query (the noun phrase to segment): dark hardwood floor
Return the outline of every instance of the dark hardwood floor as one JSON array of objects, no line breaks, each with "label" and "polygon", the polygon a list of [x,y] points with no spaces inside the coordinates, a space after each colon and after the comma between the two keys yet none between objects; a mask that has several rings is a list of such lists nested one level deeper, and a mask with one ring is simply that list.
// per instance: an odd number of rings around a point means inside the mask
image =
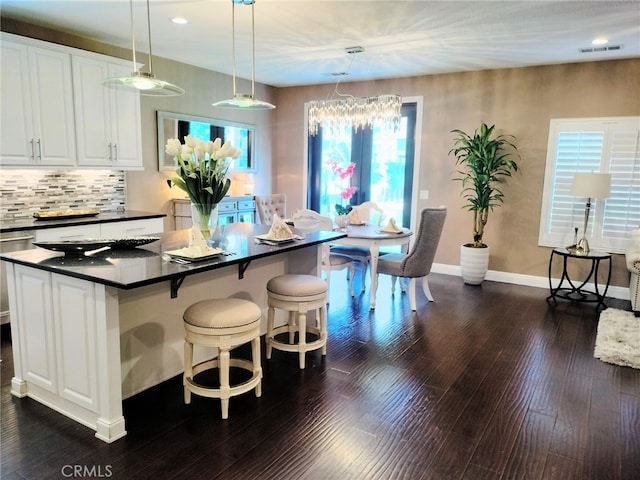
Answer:
[{"label": "dark hardwood floor", "polygon": [[[124,402],[128,436],[109,445],[95,438],[92,431],[32,400],[15,398],[9,394],[12,371],[11,345],[5,328],[2,339],[1,476],[5,479],[95,478],[134,479],[342,479],[451,479],[484,480],[515,479],[594,480],[630,480],[640,478],[640,370],[611,365],[592,358],[598,318],[593,306],[560,301],[554,309],[545,302],[547,290],[493,282],[477,287],[465,286],[459,277],[432,274],[430,283],[436,302],[428,304],[420,291],[418,298],[419,314],[411,314],[406,295],[389,296],[389,278],[382,276],[376,311],[368,311],[367,294],[348,299],[342,271],[334,273],[329,318],[329,342],[326,360],[316,352],[307,355],[307,368],[300,372],[295,354],[274,351],[272,361],[264,361],[263,395],[258,400],[252,392],[230,400],[230,419],[221,421],[219,401],[194,396],[191,405],[184,405],[180,378],[175,378]],[[629,302],[608,300],[609,306],[629,310]]]}]

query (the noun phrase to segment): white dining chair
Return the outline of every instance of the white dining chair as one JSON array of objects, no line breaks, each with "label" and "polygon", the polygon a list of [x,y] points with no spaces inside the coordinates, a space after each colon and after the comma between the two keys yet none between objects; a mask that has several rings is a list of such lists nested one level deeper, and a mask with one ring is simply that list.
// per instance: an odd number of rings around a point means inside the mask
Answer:
[{"label": "white dining chair", "polygon": [[384,212],[382,208],[378,206],[375,202],[367,201],[353,207],[354,210],[357,210],[358,216],[361,221],[366,224],[373,225],[381,225],[384,217]]},{"label": "white dining chair", "polygon": [[[365,281],[371,258],[369,248],[365,247],[346,245],[331,245],[331,252],[350,256],[355,261],[361,265],[363,285],[363,291],[365,286]],[[384,215],[383,209],[374,202],[368,201],[353,207],[354,210],[357,210],[357,217],[365,224],[381,225]]]},{"label": "white dining chair", "polygon": [[[347,255],[331,252],[326,245],[322,245],[322,267],[328,289],[330,285],[331,271],[348,269],[349,288],[352,298],[354,295],[353,283],[355,275],[355,269],[353,259]],[[302,231],[315,231],[322,230],[333,231],[333,222],[329,217],[323,216],[313,210],[303,209],[295,212],[292,216],[293,223],[295,228]]]}]

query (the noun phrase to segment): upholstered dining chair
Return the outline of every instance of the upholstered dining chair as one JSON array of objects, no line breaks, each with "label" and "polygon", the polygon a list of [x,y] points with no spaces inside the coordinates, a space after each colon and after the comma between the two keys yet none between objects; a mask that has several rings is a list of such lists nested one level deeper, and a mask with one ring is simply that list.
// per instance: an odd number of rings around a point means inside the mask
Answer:
[{"label": "upholstered dining chair", "polygon": [[409,295],[411,310],[416,312],[416,278],[422,278],[422,289],[429,301],[433,301],[427,280],[439,242],[447,213],[446,207],[437,207],[435,208],[426,208],[421,211],[418,231],[410,252],[406,254],[389,253],[379,258],[377,268],[377,273],[392,275],[392,295],[395,290],[396,279],[400,276],[402,292],[406,291],[403,279],[409,279]]},{"label": "upholstered dining chair", "polygon": [[286,194],[281,194],[261,195],[256,195],[255,198],[258,215],[261,224],[271,225],[275,214],[277,213],[280,218],[286,218]]},{"label": "upholstered dining chair", "polygon": [[[370,262],[370,251],[368,247],[345,245],[331,245],[331,252],[350,256],[353,260],[358,262],[362,267],[362,278],[363,288],[364,290],[365,280]],[[359,220],[366,224],[380,225],[384,215],[383,209],[374,202],[368,201],[353,207],[357,211]]]},{"label": "upholstered dining chair", "polygon": [[[329,290],[330,284],[331,271],[348,269],[348,273],[349,285],[351,296],[354,296],[354,292],[353,283],[355,275],[355,269],[352,258],[346,255],[330,252],[326,245],[322,245],[322,269],[325,275],[325,280]],[[292,216],[294,227],[302,232],[306,231],[333,230],[333,222],[329,217],[323,216],[313,210],[303,209],[295,212]]]}]

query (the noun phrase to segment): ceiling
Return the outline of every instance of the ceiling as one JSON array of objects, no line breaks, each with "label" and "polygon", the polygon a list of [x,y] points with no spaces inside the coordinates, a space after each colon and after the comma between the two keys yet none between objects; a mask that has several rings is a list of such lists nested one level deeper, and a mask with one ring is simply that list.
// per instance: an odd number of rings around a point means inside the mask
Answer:
[{"label": "ceiling", "polygon": [[[352,81],[456,72],[474,70],[640,57],[640,0],[596,1],[575,0],[565,1],[474,0],[470,1],[370,0],[257,0],[255,6],[256,81],[279,87],[284,86]],[[231,0],[150,0],[152,51],[154,55],[225,73],[232,74],[231,29]],[[2,16],[60,30],[101,42],[131,49],[131,22],[129,0],[0,0]],[[239,4],[236,8],[236,69],[239,77],[251,78],[251,7]],[[145,0],[134,0],[135,39],[139,62],[145,62],[149,51]],[[599,36],[609,37],[608,46],[622,46],[617,50],[581,53],[580,49],[593,47],[590,41]],[[172,24],[168,19],[180,15],[190,21],[185,25]],[[356,46],[364,48],[363,53],[349,54],[344,49]],[[156,76],[171,81],[170,72],[156,72]]]}]

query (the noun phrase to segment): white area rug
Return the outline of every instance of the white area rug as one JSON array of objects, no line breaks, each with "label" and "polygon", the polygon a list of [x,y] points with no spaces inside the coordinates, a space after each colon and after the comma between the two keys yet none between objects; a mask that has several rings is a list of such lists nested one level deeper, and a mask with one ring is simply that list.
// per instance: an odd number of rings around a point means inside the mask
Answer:
[{"label": "white area rug", "polygon": [[640,369],[640,318],[636,318],[632,312],[611,308],[607,308],[601,312],[598,325],[594,357],[608,363]]}]

